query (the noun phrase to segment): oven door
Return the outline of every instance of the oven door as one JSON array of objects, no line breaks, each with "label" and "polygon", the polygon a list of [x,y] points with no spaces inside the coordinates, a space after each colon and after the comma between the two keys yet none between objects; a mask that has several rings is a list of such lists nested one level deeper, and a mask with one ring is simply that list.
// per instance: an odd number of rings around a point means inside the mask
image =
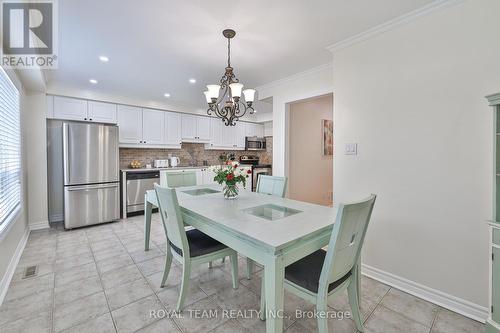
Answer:
[{"label": "oven door", "polygon": [[272,170],[269,168],[255,168],[253,169],[252,178],[252,191],[255,192],[256,190],[258,179],[259,176],[262,175],[272,175]]}]

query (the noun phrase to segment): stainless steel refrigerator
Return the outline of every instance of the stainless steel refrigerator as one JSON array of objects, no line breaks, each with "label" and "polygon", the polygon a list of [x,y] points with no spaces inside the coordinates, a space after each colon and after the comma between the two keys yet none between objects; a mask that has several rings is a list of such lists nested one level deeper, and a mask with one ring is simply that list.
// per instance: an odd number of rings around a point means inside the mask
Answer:
[{"label": "stainless steel refrigerator", "polygon": [[64,207],[64,224],[67,229],[113,221],[120,218],[119,153],[118,127],[114,125],[82,123],[77,122],[63,122],[62,126],[63,150]]}]

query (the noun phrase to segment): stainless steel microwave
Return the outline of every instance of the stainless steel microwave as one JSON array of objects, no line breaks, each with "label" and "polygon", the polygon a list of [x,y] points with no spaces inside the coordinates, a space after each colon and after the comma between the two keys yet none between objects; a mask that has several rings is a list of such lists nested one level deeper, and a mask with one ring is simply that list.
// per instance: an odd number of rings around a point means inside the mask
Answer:
[{"label": "stainless steel microwave", "polygon": [[245,149],[249,151],[264,150],[266,150],[266,141],[264,137],[246,137],[245,142]]}]

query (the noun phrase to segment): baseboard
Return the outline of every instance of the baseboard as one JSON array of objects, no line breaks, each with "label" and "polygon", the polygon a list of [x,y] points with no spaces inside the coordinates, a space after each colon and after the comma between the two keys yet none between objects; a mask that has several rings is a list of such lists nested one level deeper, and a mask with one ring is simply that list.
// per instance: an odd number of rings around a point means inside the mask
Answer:
[{"label": "baseboard", "polygon": [[376,280],[425,300],[462,315],[480,322],[485,323],[489,313],[488,308],[479,305],[466,300],[420,284],[415,282],[364,264],[362,264],[362,274]]},{"label": "baseboard", "polygon": [[21,239],[18,244],[10,262],[5,273],[0,282],[0,305],[2,304],[8,289],[10,283],[14,274],[18,264],[27,242],[30,233],[30,229],[26,228],[24,233]]},{"label": "baseboard", "polygon": [[53,214],[49,216],[49,223],[58,222],[60,222],[64,220],[64,215],[62,214]]},{"label": "baseboard", "polygon": [[36,230],[47,229],[50,227],[49,222],[48,220],[44,220],[46,221],[41,221],[29,223],[29,226],[30,230]]}]

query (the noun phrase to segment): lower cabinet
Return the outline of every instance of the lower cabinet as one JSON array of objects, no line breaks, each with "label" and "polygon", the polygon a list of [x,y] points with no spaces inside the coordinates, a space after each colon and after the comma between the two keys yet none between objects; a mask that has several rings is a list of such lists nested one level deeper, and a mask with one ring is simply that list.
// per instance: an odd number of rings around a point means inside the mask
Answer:
[{"label": "lower cabinet", "polygon": [[493,263],[492,270],[492,308],[493,306],[492,317],[493,321],[500,324],[500,244],[494,244],[492,250],[494,261],[493,259],[492,265]]}]

